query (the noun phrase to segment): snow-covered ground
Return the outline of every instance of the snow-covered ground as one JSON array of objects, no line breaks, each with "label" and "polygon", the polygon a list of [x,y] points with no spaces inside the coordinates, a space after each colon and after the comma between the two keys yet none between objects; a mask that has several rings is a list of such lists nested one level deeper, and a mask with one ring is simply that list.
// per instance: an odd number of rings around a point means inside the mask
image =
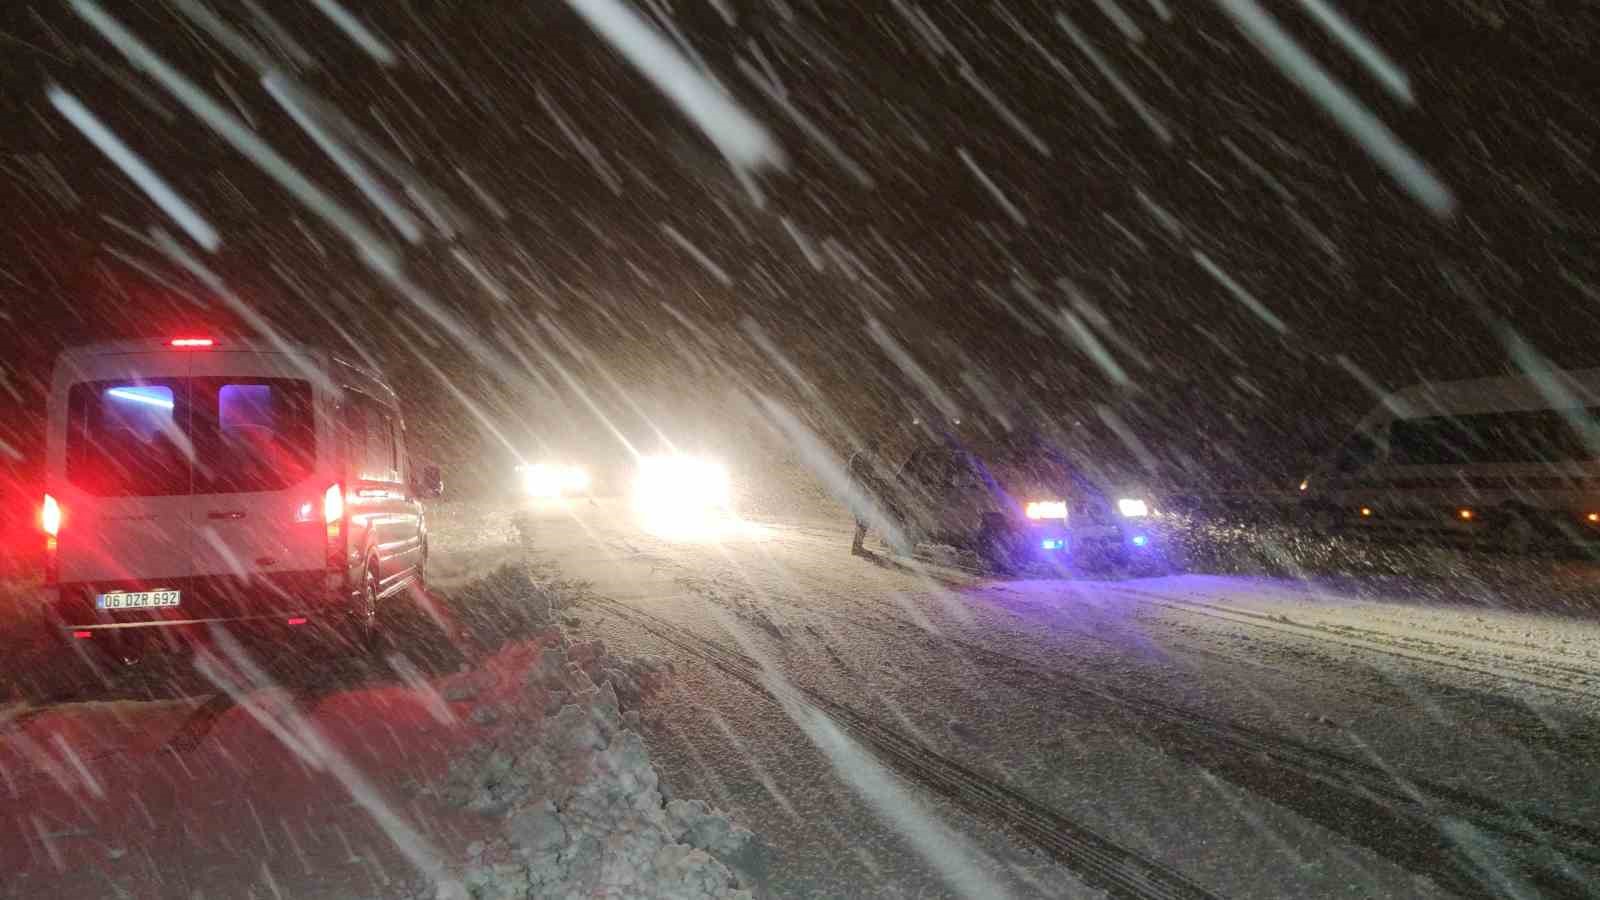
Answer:
[{"label": "snow-covered ground", "polygon": [[[620,509],[583,504],[535,515],[527,536],[537,560],[591,584],[583,630],[613,645],[671,657],[682,673],[652,739],[666,778],[715,801],[773,841],[781,893],[959,894],[965,882],[941,860],[976,866],[978,880],[1007,876],[1012,894],[1076,893],[1085,884],[1140,896],[1202,889],[1223,896],[1418,896],[1581,893],[1600,873],[1600,789],[1591,777],[1600,754],[1600,628],[1590,619],[1420,602],[1417,596],[1342,592],[1291,580],[1191,575],[1150,579],[1003,582],[848,555],[848,524],[745,522],[711,543],[641,535]],[[947,774],[908,764],[883,744],[896,741],[968,770],[960,790],[939,794]],[[963,853],[951,854],[905,824],[930,815],[949,827]],[[819,708],[854,744],[843,755],[817,734],[811,716]],[[1167,880],[1145,894],[1116,880],[1127,869],[1157,870]],[[984,804],[978,794],[1015,790],[1028,804]],[[900,791],[877,795],[858,782],[880,774]],[[894,735],[850,728],[855,714]],[[1048,828],[1017,828],[1019,821],[1047,814]],[[1020,866],[1017,848],[1049,849]],[[750,682],[777,687],[766,698]]]},{"label": "snow-covered ground", "polygon": [[446,503],[431,516],[440,632],[420,610],[398,624],[397,661],[308,675],[292,660],[262,680],[222,653],[213,676],[188,683],[189,695],[0,709],[0,856],[5,896],[377,897],[430,895],[439,880],[491,896],[603,895],[932,896],[1282,897],[1583,896],[1600,875],[1600,627],[1593,619],[1539,612],[1532,592],[1499,604],[1438,602],[1451,592],[1236,576],[998,581],[911,561],[851,557],[847,519],[779,500],[789,515],[748,520],[686,540],[644,533],[621,502],[600,500],[508,510]]}]

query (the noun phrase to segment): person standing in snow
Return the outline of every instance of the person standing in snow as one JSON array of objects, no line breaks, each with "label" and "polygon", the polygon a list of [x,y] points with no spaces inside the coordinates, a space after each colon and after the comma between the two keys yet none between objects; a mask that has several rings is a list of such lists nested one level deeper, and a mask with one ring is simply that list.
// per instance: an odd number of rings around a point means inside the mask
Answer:
[{"label": "person standing in snow", "polygon": [[851,455],[847,469],[855,495],[850,503],[854,511],[856,528],[851,551],[853,555],[865,555],[864,541],[870,528],[869,511],[874,504],[884,508],[890,503],[889,483],[883,469],[883,462],[880,457],[881,439],[873,436]]}]

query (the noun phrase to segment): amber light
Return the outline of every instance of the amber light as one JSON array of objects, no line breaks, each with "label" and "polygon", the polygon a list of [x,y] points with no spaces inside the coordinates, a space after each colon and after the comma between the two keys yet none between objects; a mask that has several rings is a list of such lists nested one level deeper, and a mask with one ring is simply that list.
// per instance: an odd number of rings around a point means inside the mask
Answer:
[{"label": "amber light", "polygon": [[1369,507],[1364,506],[1360,508],[1360,515],[1363,517],[1369,517],[1373,514],[1373,510]]},{"label": "amber light", "polygon": [[1586,521],[1593,523],[1600,523],[1600,512],[1591,512],[1586,515]]},{"label": "amber light", "polygon": [[1475,518],[1475,514],[1473,510],[1466,508],[1462,508],[1457,511],[1457,516],[1464,521],[1469,521]]}]

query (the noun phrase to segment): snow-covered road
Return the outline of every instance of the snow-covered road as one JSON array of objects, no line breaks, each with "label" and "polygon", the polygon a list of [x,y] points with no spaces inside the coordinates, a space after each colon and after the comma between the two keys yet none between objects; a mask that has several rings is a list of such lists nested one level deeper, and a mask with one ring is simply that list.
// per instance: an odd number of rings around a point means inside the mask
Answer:
[{"label": "snow-covered road", "polygon": [[[444,503],[433,516],[434,588],[466,596],[498,564],[526,565],[568,603],[557,612],[574,640],[602,639],[612,654],[657,654],[673,661],[677,673],[638,723],[670,796],[705,799],[760,835],[756,882],[765,896],[1472,897],[1592,896],[1600,871],[1600,625],[1587,619],[1424,601],[1347,583],[1338,590],[1297,581],[1192,575],[1126,580],[998,581],[914,562],[851,557],[848,521],[755,519],[725,528],[716,540],[677,540],[644,532],[620,502],[580,502],[522,509]],[[411,889],[417,850],[457,859],[476,837],[456,813],[414,789],[488,734],[466,721],[470,703],[442,722],[429,684],[447,685],[464,657],[402,642],[417,678],[387,672],[283,684],[236,698],[208,693],[0,710],[0,788],[7,797],[0,846],[2,896],[397,896]],[[368,799],[272,734],[272,722],[319,733],[370,781]],[[417,827],[404,850],[384,815]],[[1506,599],[1508,608],[1538,607],[1530,595]]]},{"label": "snow-covered road", "polygon": [[[716,802],[773,841],[776,892],[822,895],[952,893],[1001,873],[1012,894],[1072,894],[1089,886],[1128,896],[1586,896],[1600,874],[1600,728],[1600,628],[1591,622],[1330,591],[1295,581],[1195,576],[1109,581],[985,581],[966,574],[850,557],[847,522],[746,522],[711,542],[644,535],[618,505],[578,503],[531,513],[524,537],[537,564],[591,584],[581,629],[629,651],[668,654],[684,673],[651,740],[667,781]],[[816,719],[838,727],[844,750],[818,731]],[[919,832],[930,812],[948,835]]]}]

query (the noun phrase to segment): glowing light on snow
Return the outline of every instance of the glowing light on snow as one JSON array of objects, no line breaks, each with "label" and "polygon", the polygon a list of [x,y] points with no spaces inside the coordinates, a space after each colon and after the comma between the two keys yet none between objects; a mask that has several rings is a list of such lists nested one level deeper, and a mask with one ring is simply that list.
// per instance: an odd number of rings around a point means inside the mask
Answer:
[{"label": "glowing light on snow", "polygon": [[671,538],[690,539],[715,537],[732,521],[731,481],[725,467],[712,461],[685,455],[649,456],[640,458],[634,489],[634,507],[642,523],[648,530]]}]

